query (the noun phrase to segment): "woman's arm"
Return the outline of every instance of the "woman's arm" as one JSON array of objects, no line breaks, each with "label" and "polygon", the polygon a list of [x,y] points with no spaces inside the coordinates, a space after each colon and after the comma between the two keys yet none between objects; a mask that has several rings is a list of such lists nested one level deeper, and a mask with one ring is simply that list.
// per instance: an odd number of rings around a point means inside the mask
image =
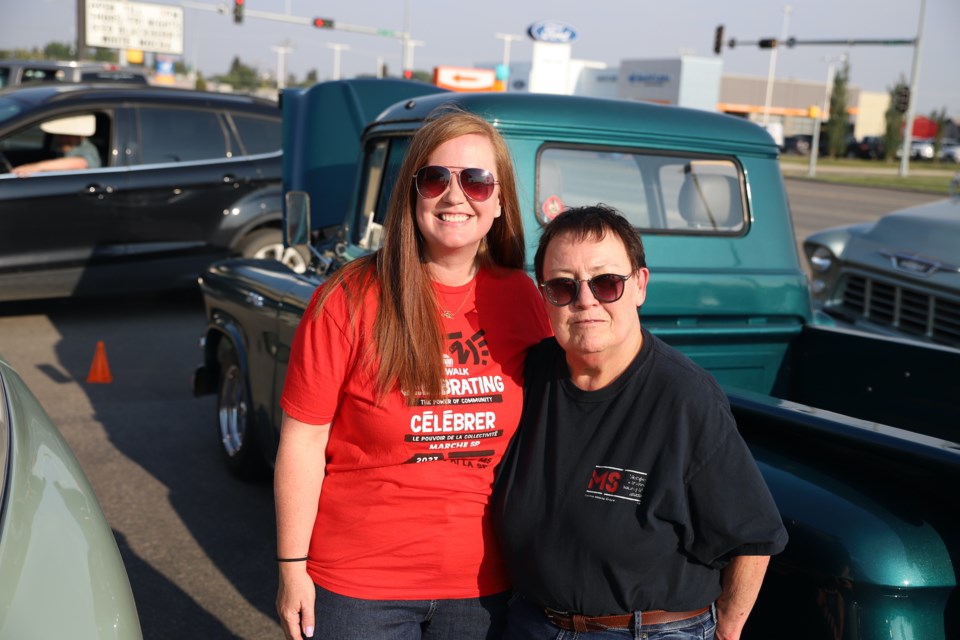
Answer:
[{"label": "woman's arm", "polygon": [[722,593],[716,602],[717,612],[717,621],[716,640],[739,640],[746,621],[756,601],[769,561],[769,556],[735,556],[722,572]]},{"label": "woman's arm", "polygon": [[[312,532],[317,515],[318,503],[325,471],[325,452],[331,425],[309,425],[284,414],[281,426],[281,434],[275,468],[274,485],[277,525],[277,554],[279,558],[299,558],[307,556]],[[284,634],[288,640],[299,640],[302,635],[313,637],[315,587],[306,569],[306,562],[279,562],[279,587],[277,599],[277,608]]]}]

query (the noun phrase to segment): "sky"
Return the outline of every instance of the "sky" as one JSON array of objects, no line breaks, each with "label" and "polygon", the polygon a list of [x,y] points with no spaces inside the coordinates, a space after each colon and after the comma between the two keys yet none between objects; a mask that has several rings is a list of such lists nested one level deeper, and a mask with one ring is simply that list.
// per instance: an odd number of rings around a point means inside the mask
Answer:
[{"label": "sky", "polygon": [[[754,41],[786,34],[799,40],[913,39],[920,33],[917,115],[945,109],[949,117],[960,120],[960,73],[957,69],[957,36],[960,25],[960,0],[926,0],[922,28],[920,22],[922,0],[795,0],[786,3],[767,0],[674,0],[667,2],[635,0],[487,0],[475,3],[432,0],[246,0],[246,10],[306,18],[323,17],[349,25],[402,32],[408,27],[414,42],[413,67],[426,72],[443,65],[466,67],[503,61],[507,40],[496,37],[497,33],[523,37],[509,42],[510,61],[530,61],[533,42],[525,35],[528,26],[540,20],[556,20],[571,26],[578,34],[571,57],[619,66],[622,60],[675,58],[680,55],[712,57],[716,25],[725,25],[724,40]],[[208,76],[225,73],[236,55],[246,64],[275,75],[279,62],[278,48],[291,49],[283,57],[285,72],[300,78],[314,68],[321,80],[333,77],[338,58],[341,78],[375,73],[379,61],[385,63],[391,75],[400,73],[403,47],[398,39],[247,16],[241,26],[233,23],[232,8],[222,14],[192,6],[217,7],[216,0],[153,0],[149,3],[184,6],[184,62]],[[915,47],[866,45],[799,45],[777,51],[775,73],[777,79],[826,82],[829,66],[845,54],[850,66],[850,84],[866,91],[886,92],[902,79],[909,83]],[[52,41],[75,42],[77,0],[2,0],[3,18],[0,22],[0,49],[40,46]],[[722,50],[723,73],[767,78],[772,52],[745,45]],[[233,0],[221,0],[225,9]]]}]

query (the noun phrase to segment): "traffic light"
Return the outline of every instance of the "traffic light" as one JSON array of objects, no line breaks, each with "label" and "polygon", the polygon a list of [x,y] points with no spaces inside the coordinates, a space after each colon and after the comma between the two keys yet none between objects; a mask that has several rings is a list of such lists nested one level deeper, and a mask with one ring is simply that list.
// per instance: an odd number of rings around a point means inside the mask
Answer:
[{"label": "traffic light", "polygon": [[894,96],[894,109],[900,113],[904,113],[908,110],[910,101],[910,88],[904,85],[902,85],[896,89]]},{"label": "traffic light", "polygon": [[245,0],[234,0],[233,9],[233,16],[235,24],[242,24],[243,21],[244,5]]},{"label": "traffic light", "polygon": [[769,49],[776,48],[778,44],[777,39],[773,38],[768,39],[762,39],[758,41],[759,48],[764,49]]},{"label": "traffic light", "polygon": [[333,19],[321,18],[314,18],[313,23],[314,28],[323,28],[332,29],[335,25]]},{"label": "traffic light", "polygon": [[724,26],[719,24],[716,28],[715,35],[714,52],[718,55],[720,54],[722,49],[723,41]]}]

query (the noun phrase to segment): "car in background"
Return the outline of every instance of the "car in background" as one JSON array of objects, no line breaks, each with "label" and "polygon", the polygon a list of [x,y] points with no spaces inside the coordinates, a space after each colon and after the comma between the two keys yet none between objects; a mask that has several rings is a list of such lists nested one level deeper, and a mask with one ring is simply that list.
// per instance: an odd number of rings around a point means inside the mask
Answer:
[{"label": "car in background", "polygon": [[0,358],[0,565],[0,638],[58,637],[88,640],[142,640],[142,633],[130,584],[113,532],[104,517],[96,497],[75,456],[21,378],[6,361]]},{"label": "car in background", "polygon": [[114,64],[89,62],[33,60],[0,60],[0,89],[12,86],[42,82],[106,82],[145,85],[149,84],[146,74],[140,69],[119,66]]},{"label": "car in background", "polygon": [[837,227],[812,234],[804,242],[804,251],[812,273],[811,292],[815,308],[828,314],[838,325],[960,348],[960,174],[953,180],[957,193],[946,199],[889,213],[874,222]]},{"label": "car in background", "polygon": [[[165,87],[41,83],[0,91],[0,253],[0,301],[195,286],[197,276],[212,260],[230,255],[284,260],[294,271],[305,268],[304,256],[282,249],[280,188],[282,157],[280,112],[275,102],[243,95],[211,93]],[[35,173],[25,178],[11,173],[12,167],[62,156],[56,124],[67,122],[89,122],[87,141],[93,145],[98,167]]]},{"label": "car in background", "polygon": [[933,160],[935,156],[935,141],[931,138],[924,138],[922,139],[915,139],[911,140],[911,159],[918,160]]},{"label": "car in background", "polygon": [[849,158],[870,159],[883,159],[885,155],[885,150],[883,138],[879,136],[865,136],[859,140],[852,138],[848,141],[845,155]]},{"label": "car in background", "polygon": [[784,137],[784,145],[782,149],[782,153],[792,155],[809,155],[812,142],[812,136],[808,134],[798,134]]},{"label": "car in background", "polygon": [[[813,136],[809,134],[795,134],[797,135],[787,136],[784,140],[784,145],[781,149],[781,152],[786,155],[798,155],[809,156],[813,141]],[[818,143],[818,157],[826,157],[829,153],[829,139],[825,132],[821,132]]]},{"label": "car in background", "polygon": [[939,158],[942,162],[960,163],[960,141],[950,139],[942,142]]}]

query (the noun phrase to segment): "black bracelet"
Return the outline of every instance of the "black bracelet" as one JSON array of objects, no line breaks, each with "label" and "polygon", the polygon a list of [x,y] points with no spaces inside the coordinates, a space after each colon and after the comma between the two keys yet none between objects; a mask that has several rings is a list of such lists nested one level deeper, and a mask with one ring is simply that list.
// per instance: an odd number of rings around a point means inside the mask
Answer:
[{"label": "black bracelet", "polygon": [[306,561],[310,558],[306,557],[292,558],[285,558],[277,557],[275,561],[283,563],[295,562],[299,562]]}]

